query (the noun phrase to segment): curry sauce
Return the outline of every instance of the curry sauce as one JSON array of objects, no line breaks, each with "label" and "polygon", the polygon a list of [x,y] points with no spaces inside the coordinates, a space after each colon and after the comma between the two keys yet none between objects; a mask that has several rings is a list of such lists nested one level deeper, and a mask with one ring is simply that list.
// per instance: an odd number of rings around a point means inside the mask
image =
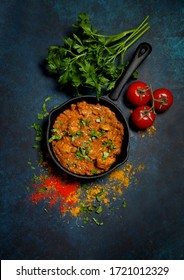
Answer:
[{"label": "curry sauce", "polygon": [[76,174],[85,175],[92,175],[104,172],[108,170],[116,160],[117,155],[121,154],[121,149],[124,132],[124,128],[121,122],[117,118],[114,112],[113,112],[107,107],[99,104],[89,104],[85,101],[70,105],[70,109],[65,110],[56,118],[51,131],[52,135],[49,141],[51,143],[55,156],[63,167]]}]

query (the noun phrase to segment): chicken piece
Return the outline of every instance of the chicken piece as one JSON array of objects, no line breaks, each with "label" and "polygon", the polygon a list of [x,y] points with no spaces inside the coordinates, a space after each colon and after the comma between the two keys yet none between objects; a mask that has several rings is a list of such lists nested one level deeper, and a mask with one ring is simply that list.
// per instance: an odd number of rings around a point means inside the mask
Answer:
[{"label": "chicken piece", "polygon": [[85,116],[85,117],[91,114],[92,114],[92,110],[85,101],[83,101],[77,104],[77,108],[80,114],[81,115]]},{"label": "chicken piece", "polygon": [[111,127],[108,123],[102,123],[104,124],[100,124],[100,129],[107,131],[108,131],[112,128]]},{"label": "chicken piece", "polygon": [[114,163],[116,159],[113,157],[109,157],[111,156],[107,157],[106,159],[101,158],[103,157],[97,158],[97,159],[96,163],[97,167],[101,169],[108,170],[113,163]]},{"label": "chicken piece", "polygon": [[66,143],[63,144],[58,147],[61,152],[64,153],[70,153],[71,151],[71,147],[72,149],[71,145],[70,145]]},{"label": "chicken piece", "polygon": [[79,131],[79,127],[75,120],[72,120],[68,125],[68,131],[72,133],[77,133]]}]

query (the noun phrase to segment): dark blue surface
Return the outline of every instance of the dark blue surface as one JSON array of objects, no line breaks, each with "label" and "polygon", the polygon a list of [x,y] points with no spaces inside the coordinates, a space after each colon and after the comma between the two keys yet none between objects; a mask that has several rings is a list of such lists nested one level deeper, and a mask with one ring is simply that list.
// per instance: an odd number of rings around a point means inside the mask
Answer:
[{"label": "dark blue surface", "polygon": [[[101,0],[96,1],[88,0],[84,1],[72,0],[66,1],[52,0],[34,1],[22,0],[1,0],[0,17],[1,74],[0,78],[1,130],[1,145],[0,160],[1,186],[0,190],[1,208],[1,259],[184,259],[184,187],[183,178],[184,162],[183,158],[184,146],[183,138],[184,134],[183,124],[184,112],[184,89],[183,84],[184,70],[184,59],[183,55],[184,43],[184,25],[183,21],[184,3],[180,0],[121,1]],[[30,127],[47,96],[52,96],[54,105],[61,103],[69,98],[65,93],[60,94],[54,80],[44,75],[41,66],[43,59],[47,54],[47,48],[51,45],[61,43],[75,21],[79,12],[87,12],[94,27],[107,34],[113,34],[137,26],[148,14],[151,28],[139,42],[146,41],[152,45],[153,49],[152,54],[139,70],[139,79],[152,84],[154,88],[165,87],[171,90],[174,95],[174,105],[168,112],[158,116],[156,123],[157,132],[155,138],[143,137],[131,130],[130,150],[129,161],[145,164],[146,168],[140,176],[140,183],[135,187],[129,188],[126,193],[127,208],[123,209],[123,213],[116,213],[106,217],[104,227],[99,227],[90,224],[82,228],[77,226],[74,218],[68,225],[55,210],[49,216],[43,209],[45,205],[39,204],[35,207],[27,200],[26,182],[30,180],[32,173],[27,164],[28,159],[35,161],[38,155],[32,148],[35,136],[33,131]],[[129,109],[125,107],[125,116],[129,116]],[[134,49],[130,49],[126,55],[131,55]]]}]

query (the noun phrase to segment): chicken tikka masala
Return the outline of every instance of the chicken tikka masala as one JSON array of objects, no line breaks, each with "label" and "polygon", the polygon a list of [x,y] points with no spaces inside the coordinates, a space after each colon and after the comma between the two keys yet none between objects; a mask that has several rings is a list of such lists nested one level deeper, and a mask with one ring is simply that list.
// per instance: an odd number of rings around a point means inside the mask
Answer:
[{"label": "chicken tikka masala", "polygon": [[70,105],[70,109],[65,110],[56,118],[51,131],[52,135],[49,141],[51,143],[54,154],[63,167],[73,173],[83,175],[92,175],[104,172],[108,170],[116,160],[117,155],[121,154],[121,149],[124,132],[124,128],[121,122],[117,118],[114,112],[113,112],[107,107],[99,104],[89,104],[85,101]]}]

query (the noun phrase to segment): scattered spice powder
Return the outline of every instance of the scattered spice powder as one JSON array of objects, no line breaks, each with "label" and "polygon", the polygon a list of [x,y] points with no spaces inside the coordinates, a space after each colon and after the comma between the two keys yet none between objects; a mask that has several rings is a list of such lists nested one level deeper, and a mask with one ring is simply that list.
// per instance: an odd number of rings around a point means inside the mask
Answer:
[{"label": "scattered spice powder", "polygon": [[156,128],[153,124],[151,127],[147,128],[147,129],[142,131],[138,131],[138,132],[142,137],[143,139],[145,136],[154,137],[156,134]]},{"label": "scattered spice powder", "polygon": [[[136,183],[135,175],[142,170],[144,170],[144,166],[141,165],[135,168],[132,164],[126,163],[121,169],[113,171],[106,179],[104,183],[103,178],[100,182],[89,182],[85,184],[78,181],[72,180],[63,175],[62,173],[56,174],[54,172],[51,168],[47,168],[45,175],[41,174],[38,176],[34,175],[32,184],[33,190],[30,197],[31,201],[35,204],[41,201],[45,201],[48,208],[52,208],[53,206],[57,206],[62,215],[64,216],[68,213],[70,216],[79,218],[80,217],[84,218],[85,223],[90,220],[90,219],[98,224],[97,218],[94,219],[94,215],[100,215],[104,208],[109,209],[113,207],[113,202],[119,199],[122,204],[123,199],[122,196],[124,188],[129,187],[131,183]],[[45,161],[43,166],[46,166]]]},{"label": "scattered spice powder", "polygon": [[132,165],[128,163],[129,164],[126,164],[124,168],[119,170],[116,170],[110,174],[109,179],[111,181],[117,181],[115,182],[119,181],[120,185],[122,182],[124,186],[127,187],[131,184],[130,183],[131,178],[135,173],[135,171],[132,171],[133,165]]},{"label": "scattered spice powder", "polygon": [[51,174],[47,174],[47,175],[34,176],[34,181],[33,186],[34,190],[32,194],[31,195],[31,199],[33,203],[37,203],[42,200],[46,200],[48,204],[51,208],[52,207],[57,204],[60,203],[60,211],[64,212],[77,202],[78,202],[76,194],[78,193],[77,186],[78,188],[79,183],[74,181],[66,180],[58,174],[58,175]]}]

